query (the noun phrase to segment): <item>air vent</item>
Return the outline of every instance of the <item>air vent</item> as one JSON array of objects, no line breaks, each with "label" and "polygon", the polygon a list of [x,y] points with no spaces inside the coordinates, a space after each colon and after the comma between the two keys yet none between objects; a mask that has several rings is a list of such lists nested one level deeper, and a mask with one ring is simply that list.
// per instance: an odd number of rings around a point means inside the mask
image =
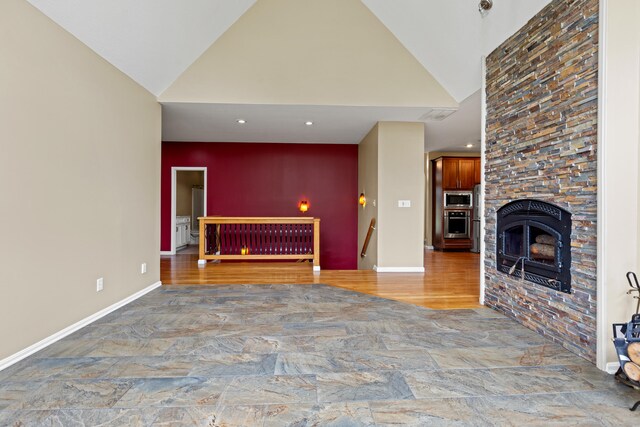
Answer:
[{"label": "air vent", "polygon": [[450,109],[444,108],[435,108],[429,110],[418,119],[421,121],[441,121],[448,117],[452,114],[458,110],[451,108]]}]

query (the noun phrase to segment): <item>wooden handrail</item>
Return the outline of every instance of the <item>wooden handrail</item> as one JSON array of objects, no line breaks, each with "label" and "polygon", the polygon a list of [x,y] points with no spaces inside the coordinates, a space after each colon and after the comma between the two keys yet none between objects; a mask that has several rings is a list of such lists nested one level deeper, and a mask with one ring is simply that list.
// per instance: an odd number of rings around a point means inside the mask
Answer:
[{"label": "wooden handrail", "polygon": [[366,254],[368,247],[372,234],[375,229],[375,226],[376,222],[375,218],[372,218],[370,224],[363,246],[360,256],[362,258],[366,257]]},{"label": "wooden handrail", "polygon": [[199,250],[199,264],[205,264],[207,260],[313,260],[313,269],[317,272],[320,268],[320,219],[311,217],[230,217],[210,216],[199,218],[200,233]]},{"label": "wooden handrail", "polygon": [[203,220],[207,223],[224,224],[312,224],[316,221],[320,221],[320,219],[311,217],[231,217],[210,216],[206,217],[199,217],[198,220]]}]

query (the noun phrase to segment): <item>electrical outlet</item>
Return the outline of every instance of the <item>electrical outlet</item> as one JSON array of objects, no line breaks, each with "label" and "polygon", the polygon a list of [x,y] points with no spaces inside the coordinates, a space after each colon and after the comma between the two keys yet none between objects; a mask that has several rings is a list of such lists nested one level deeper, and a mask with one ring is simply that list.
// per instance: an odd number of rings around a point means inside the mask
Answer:
[{"label": "electrical outlet", "polygon": [[411,201],[409,200],[398,200],[398,207],[404,208],[408,208],[411,207]]},{"label": "electrical outlet", "polygon": [[146,263],[142,263],[141,266],[141,274],[146,274],[147,272],[147,265]]},{"label": "electrical outlet", "polygon": [[104,279],[102,278],[98,278],[96,284],[96,288],[97,292],[99,292],[103,290],[104,286]]}]

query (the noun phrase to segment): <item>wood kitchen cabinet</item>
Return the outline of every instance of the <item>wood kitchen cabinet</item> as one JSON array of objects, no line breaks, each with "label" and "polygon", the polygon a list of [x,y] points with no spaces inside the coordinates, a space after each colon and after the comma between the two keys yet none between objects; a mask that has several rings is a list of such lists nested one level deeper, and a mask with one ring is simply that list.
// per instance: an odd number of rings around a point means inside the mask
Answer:
[{"label": "wood kitchen cabinet", "polygon": [[465,190],[468,189],[472,190],[475,184],[475,159],[463,159],[465,158],[459,160],[459,167],[458,171],[459,179],[459,189]]},{"label": "wood kitchen cabinet", "polygon": [[476,183],[475,158],[442,158],[442,189],[447,190],[472,190]]},{"label": "wood kitchen cabinet", "polygon": [[[467,250],[472,248],[472,217],[472,209],[444,209],[444,193],[448,191],[472,191],[475,185],[480,183],[481,167],[479,157],[441,157],[432,161],[432,175],[431,179],[432,191],[432,216],[433,244],[436,249],[444,250],[449,249]],[[452,211],[465,211],[469,217],[468,227],[469,233],[469,238],[446,238],[447,216]]]},{"label": "wood kitchen cabinet", "polygon": [[443,189],[458,189],[458,159],[452,158],[443,158],[441,161],[441,166],[442,180],[441,179]]}]

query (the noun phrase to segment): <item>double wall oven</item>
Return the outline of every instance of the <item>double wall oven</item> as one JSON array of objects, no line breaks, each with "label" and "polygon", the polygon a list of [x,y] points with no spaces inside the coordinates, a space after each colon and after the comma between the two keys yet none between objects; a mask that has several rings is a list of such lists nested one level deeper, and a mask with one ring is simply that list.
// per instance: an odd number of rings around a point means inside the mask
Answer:
[{"label": "double wall oven", "polygon": [[473,201],[473,192],[469,191],[451,191],[444,193],[444,238],[451,239],[467,239],[471,238],[471,228]]}]

